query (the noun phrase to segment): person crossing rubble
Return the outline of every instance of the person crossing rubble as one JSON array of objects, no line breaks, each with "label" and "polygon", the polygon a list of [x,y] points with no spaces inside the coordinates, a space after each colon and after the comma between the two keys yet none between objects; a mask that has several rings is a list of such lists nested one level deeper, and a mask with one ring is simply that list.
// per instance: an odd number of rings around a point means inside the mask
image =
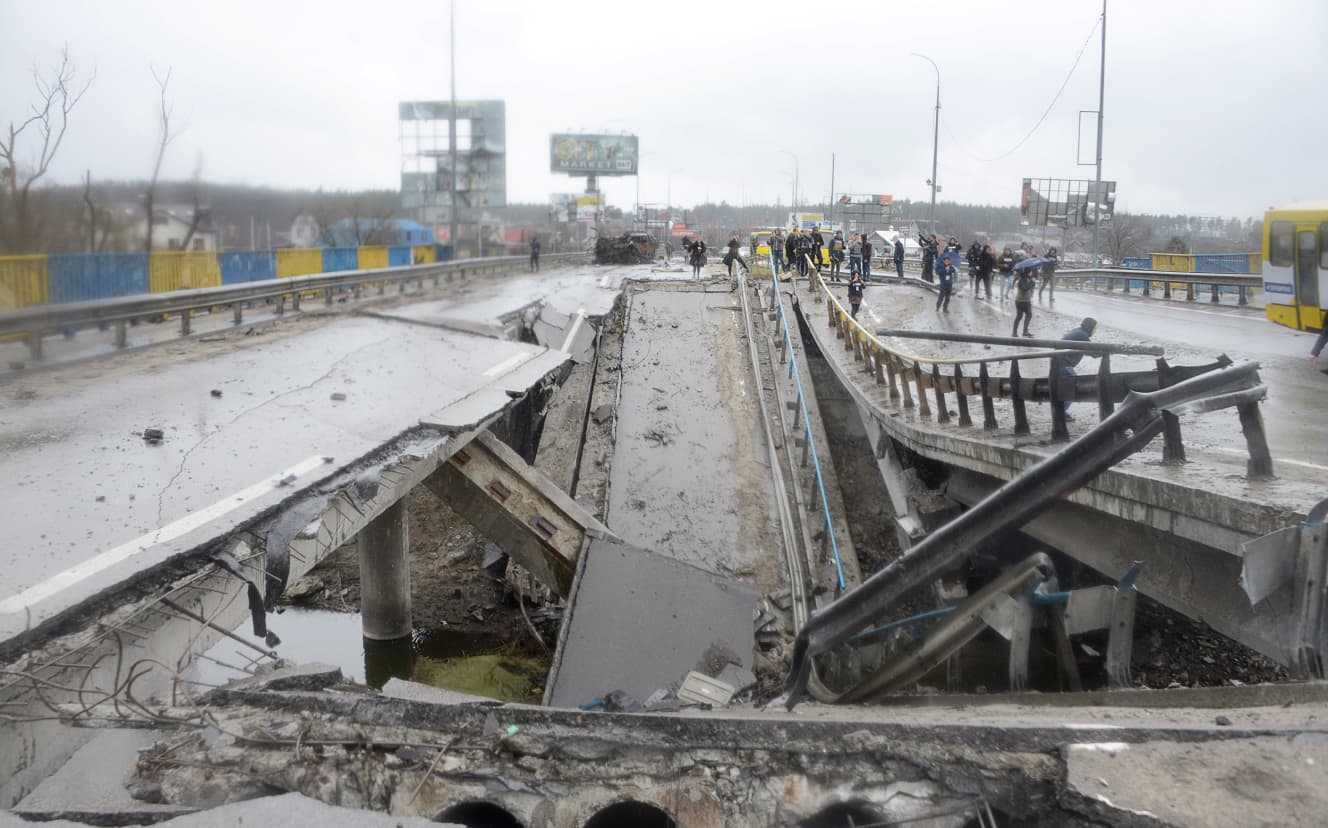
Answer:
[{"label": "person crossing rubble", "polygon": [[728,251],[723,258],[723,262],[727,267],[730,278],[735,275],[734,266],[735,262],[742,266],[744,273],[750,273],[750,268],[740,254],[740,242],[735,232],[727,244]]},{"label": "person crossing rubble", "polygon": [[698,237],[691,245],[689,253],[689,260],[693,270],[693,278],[699,279],[706,264],[706,246],[704,241]]},{"label": "person crossing rubble", "polygon": [[[1064,334],[1061,340],[1086,342],[1090,340],[1097,326],[1097,320],[1091,317],[1086,317],[1081,321],[1080,325]],[[1080,353],[1061,357],[1057,360],[1060,365],[1060,377],[1071,378],[1077,376],[1075,369],[1085,354]],[[1074,418],[1070,414],[1071,399],[1061,400],[1066,420],[1071,422]],[[1092,354],[1086,354],[1091,357],[1098,358]]]}]

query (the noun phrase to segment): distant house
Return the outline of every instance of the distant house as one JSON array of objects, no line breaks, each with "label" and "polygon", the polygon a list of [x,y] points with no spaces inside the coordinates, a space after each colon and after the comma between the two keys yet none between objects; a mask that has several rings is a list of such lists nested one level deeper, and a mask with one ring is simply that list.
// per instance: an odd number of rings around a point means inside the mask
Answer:
[{"label": "distant house", "polygon": [[377,245],[391,246],[433,244],[435,240],[432,230],[414,221],[399,219],[344,218],[323,229],[319,236],[318,245],[326,247],[351,247]]},{"label": "distant house", "polygon": [[[218,232],[213,220],[210,206],[199,208],[196,225],[194,221],[194,208],[190,205],[167,205],[154,209],[152,220],[152,250],[218,251]],[[139,208],[130,227],[129,234],[135,246],[141,248],[147,239],[147,223]],[[125,214],[132,214],[134,210],[125,210]]]}]

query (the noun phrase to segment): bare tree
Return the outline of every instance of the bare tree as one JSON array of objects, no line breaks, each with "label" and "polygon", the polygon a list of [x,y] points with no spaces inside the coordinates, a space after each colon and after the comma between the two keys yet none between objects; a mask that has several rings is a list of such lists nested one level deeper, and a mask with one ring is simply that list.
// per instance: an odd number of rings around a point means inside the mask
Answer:
[{"label": "bare tree", "polygon": [[202,159],[200,154],[191,179],[191,191],[192,207],[189,226],[181,245],[182,250],[188,250],[190,244],[204,219],[210,217],[210,208],[206,208],[202,205],[203,195],[203,187],[201,179]]},{"label": "bare tree", "polygon": [[[20,122],[10,121],[6,133],[0,135],[0,178],[0,244],[8,252],[40,252],[43,246],[42,223],[34,208],[33,187],[46,174],[60,147],[68,127],[71,114],[95,78],[95,70],[85,83],[79,84],[76,69],[66,48],[62,50],[60,64],[46,75],[35,69],[33,75],[36,97],[27,117]],[[25,154],[23,144],[31,137],[37,146]]]},{"label": "bare tree", "polygon": [[171,131],[170,123],[173,112],[173,106],[168,97],[168,88],[172,69],[168,67],[163,77],[154,68],[149,67],[158,86],[160,95],[159,122],[159,138],[152,175],[145,194],[144,205],[146,222],[145,243],[145,250],[151,252],[153,248],[154,218],[157,186],[166,150],[175,136]]},{"label": "bare tree", "polygon": [[1150,235],[1149,230],[1138,216],[1129,213],[1115,212],[1111,225],[1106,231],[1105,240],[1108,253],[1118,267],[1124,258],[1138,256],[1144,253],[1143,247]]},{"label": "bare tree", "polygon": [[87,170],[84,179],[83,199],[88,211],[88,219],[89,235],[87,248],[89,253],[97,252],[97,208],[92,196],[92,184],[91,171]]}]

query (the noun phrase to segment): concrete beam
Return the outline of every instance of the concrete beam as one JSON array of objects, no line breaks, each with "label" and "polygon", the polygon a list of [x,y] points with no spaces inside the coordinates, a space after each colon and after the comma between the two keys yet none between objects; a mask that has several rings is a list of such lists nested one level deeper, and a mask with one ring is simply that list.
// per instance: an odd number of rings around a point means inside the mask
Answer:
[{"label": "concrete beam", "polygon": [[541,583],[564,596],[569,595],[577,560],[586,537],[613,537],[609,530],[562,490],[489,432],[483,432],[464,448],[455,452],[435,473],[425,480],[426,486],[533,574]]},{"label": "concrete beam", "polygon": [[[1245,645],[1282,664],[1292,664],[1286,629],[1290,616],[1289,590],[1273,595],[1253,607],[1241,587],[1241,559],[1237,555],[1171,534],[1126,518],[1117,517],[1063,500],[1023,527],[1021,531],[1112,578],[1119,577],[1135,560],[1145,563],[1136,585],[1139,591],[1178,612],[1201,621],[1226,636]],[[994,492],[1003,481],[952,466],[947,494],[970,507]]]}]

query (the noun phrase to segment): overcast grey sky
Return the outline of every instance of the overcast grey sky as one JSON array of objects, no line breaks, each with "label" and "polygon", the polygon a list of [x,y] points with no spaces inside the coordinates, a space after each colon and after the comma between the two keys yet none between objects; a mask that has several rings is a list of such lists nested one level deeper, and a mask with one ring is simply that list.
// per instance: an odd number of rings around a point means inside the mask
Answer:
[{"label": "overcast grey sky", "polygon": [[[1057,104],[1031,139],[1004,158],[1042,116],[1100,16],[1101,0],[1052,0],[798,3],[673,0],[667,3],[461,0],[457,3],[457,92],[460,99],[501,98],[507,102],[509,201],[545,201],[550,193],[577,191],[585,182],[548,173],[548,135],[563,130],[626,131],[640,135],[642,202],[674,201],[789,202],[795,155],[804,201],[829,196],[832,152],[836,157],[836,191],[926,198],[930,174],[935,73],[914,51],[934,58],[941,72],[940,180],[943,200],[1015,204],[1021,177],[1093,177],[1092,166],[1075,166],[1078,111],[1097,108],[1099,41],[1096,32]],[[445,1],[267,2],[0,0],[0,125],[21,116],[32,97],[31,69],[52,64],[65,43],[82,72],[98,72],[52,171],[56,181],[75,182],[85,168],[102,178],[146,178],[154,149],[156,90],[149,67],[170,67],[177,119],[186,127],[169,152],[163,175],[186,179],[200,157],[207,180],[279,187],[397,188],[399,179],[396,101],[448,97],[448,6]],[[1269,205],[1328,196],[1327,5],[1323,0],[1110,0],[1108,11],[1104,178],[1118,180],[1118,206],[1130,211],[1257,216]],[[636,183],[630,178],[607,181],[610,204],[631,205]]]}]

